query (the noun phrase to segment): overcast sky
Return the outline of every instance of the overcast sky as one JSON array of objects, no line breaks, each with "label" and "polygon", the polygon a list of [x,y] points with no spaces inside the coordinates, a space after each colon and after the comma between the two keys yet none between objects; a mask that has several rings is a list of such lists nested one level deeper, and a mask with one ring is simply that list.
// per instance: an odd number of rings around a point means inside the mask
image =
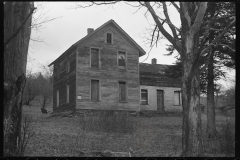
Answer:
[{"label": "overcast sky", "polygon": [[[132,38],[144,49],[147,54],[144,56],[140,57],[139,62],[150,63],[152,58],[156,58],[158,64],[174,64],[176,53],[171,56],[163,56],[168,53],[166,49],[166,44],[170,44],[167,40],[163,39],[155,46],[154,46],[149,54],[150,45],[146,38],[151,38],[148,34],[148,29],[153,28],[154,23],[152,18],[148,13],[145,17],[144,15],[147,9],[143,8],[137,11],[137,9],[122,2],[117,3],[112,6],[108,5],[94,6],[87,8],[70,9],[76,6],[74,2],[47,2],[42,12],[48,12],[43,16],[51,18],[61,17],[42,25],[42,27],[38,31],[32,30],[32,39],[36,39],[38,37],[45,42],[38,42],[30,41],[29,54],[29,61],[27,68],[32,70],[34,72],[40,71],[40,64],[49,64],[57,58],[72,45],[87,34],[87,28],[97,28],[106,22],[112,19]],[[170,19],[176,26],[180,26],[179,16],[174,9],[170,10]],[[33,16],[38,17],[40,10]],[[34,6],[38,6],[36,2]],[[84,4],[83,2],[77,4]],[[234,75],[233,72],[230,76]]]}]

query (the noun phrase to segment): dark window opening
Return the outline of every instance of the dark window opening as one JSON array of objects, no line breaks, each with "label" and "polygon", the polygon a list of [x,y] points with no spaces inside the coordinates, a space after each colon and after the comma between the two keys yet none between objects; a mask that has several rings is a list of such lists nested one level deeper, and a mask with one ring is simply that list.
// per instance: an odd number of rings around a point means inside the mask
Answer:
[{"label": "dark window opening", "polygon": [[112,34],[111,33],[107,33],[107,35],[106,39],[107,37],[106,41],[108,44],[112,44]]},{"label": "dark window opening", "polygon": [[92,48],[91,51],[91,68],[99,68],[99,49]]},{"label": "dark window opening", "polygon": [[174,105],[179,105],[177,106],[181,105],[180,95],[180,91],[174,91]]},{"label": "dark window opening", "polygon": [[99,80],[91,80],[91,100],[94,101],[99,101]]},{"label": "dark window opening", "polygon": [[141,89],[141,104],[143,105],[147,105],[148,103],[148,91],[144,89]]},{"label": "dark window opening", "polygon": [[127,97],[126,94],[127,96],[126,87],[126,82],[119,82],[119,101],[122,102],[126,102],[127,98]]}]

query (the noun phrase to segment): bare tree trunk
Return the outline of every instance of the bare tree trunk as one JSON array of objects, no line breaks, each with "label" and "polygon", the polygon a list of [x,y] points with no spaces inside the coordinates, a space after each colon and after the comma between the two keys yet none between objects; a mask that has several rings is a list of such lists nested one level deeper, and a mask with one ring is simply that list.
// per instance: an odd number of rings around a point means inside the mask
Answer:
[{"label": "bare tree trunk", "polygon": [[183,112],[182,147],[183,151],[182,152],[182,156],[191,157],[201,156],[202,152],[202,129],[201,118],[200,95],[200,72],[199,63],[197,63],[195,55],[198,51],[197,47],[198,43],[198,36],[193,36],[189,34],[188,27],[184,26],[183,29],[182,40],[183,38],[182,45],[182,50],[185,54],[181,61],[183,61],[182,66],[183,70],[182,81],[182,94]]},{"label": "bare tree trunk", "polygon": [[27,56],[30,37],[31,31],[31,15],[33,11],[34,6],[33,2],[5,2],[4,5],[4,62],[4,156],[17,156],[21,137],[21,130],[22,108],[22,98],[24,87],[26,80],[25,73],[26,75],[26,70]]},{"label": "bare tree trunk", "polygon": [[[214,72],[213,74],[214,67],[213,69],[214,54],[212,53],[210,56],[208,67],[208,73],[207,77],[208,81],[207,90],[207,134],[208,138],[213,138],[218,136],[217,129],[216,131],[215,118],[215,111],[214,94]],[[211,48],[210,52],[213,52],[215,51],[212,49]]]},{"label": "bare tree trunk", "polygon": [[201,117],[200,98],[200,89],[199,85],[200,81],[199,74],[199,69],[196,69],[193,75],[186,74],[190,72],[186,71],[189,69],[186,67],[193,64],[186,62],[183,65],[184,75],[182,79],[182,91],[183,113],[183,121],[182,144],[183,150],[182,155],[187,157],[192,156],[200,156],[202,152],[202,132]]}]

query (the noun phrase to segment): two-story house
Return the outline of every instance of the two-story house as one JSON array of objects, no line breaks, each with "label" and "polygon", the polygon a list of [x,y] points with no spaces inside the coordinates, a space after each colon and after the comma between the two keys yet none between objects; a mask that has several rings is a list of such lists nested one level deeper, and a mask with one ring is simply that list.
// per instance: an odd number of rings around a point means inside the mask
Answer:
[{"label": "two-story house", "polygon": [[110,20],[95,30],[89,28],[86,36],[74,44],[48,66],[53,65],[54,69],[53,74],[54,74],[53,85],[53,111],[69,109],[92,109],[115,110],[129,110],[140,111],[140,87],[139,64],[139,57],[143,56],[145,52],[114,20]]}]

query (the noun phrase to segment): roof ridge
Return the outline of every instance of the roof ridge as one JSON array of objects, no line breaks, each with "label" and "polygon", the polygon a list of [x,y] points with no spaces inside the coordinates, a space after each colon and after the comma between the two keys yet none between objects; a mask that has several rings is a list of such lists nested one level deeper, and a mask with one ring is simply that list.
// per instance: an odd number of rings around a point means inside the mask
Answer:
[{"label": "roof ridge", "polygon": [[47,66],[50,66],[55,62],[62,56],[66,54],[64,53],[67,53],[67,51],[79,44],[79,43],[92,35],[101,28],[111,22],[115,25],[116,25],[117,28],[119,28],[119,30],[125,34],[127,38],[129,38],[132,43],[141,51],[143,55],[146,53],[142,48],[142,47],[137,44],[122,28],[112,19],[109,20],[94,30],[92,33],[88,34],[82,38],[72,45],[64,52],[57,58],[51,63]]}]

